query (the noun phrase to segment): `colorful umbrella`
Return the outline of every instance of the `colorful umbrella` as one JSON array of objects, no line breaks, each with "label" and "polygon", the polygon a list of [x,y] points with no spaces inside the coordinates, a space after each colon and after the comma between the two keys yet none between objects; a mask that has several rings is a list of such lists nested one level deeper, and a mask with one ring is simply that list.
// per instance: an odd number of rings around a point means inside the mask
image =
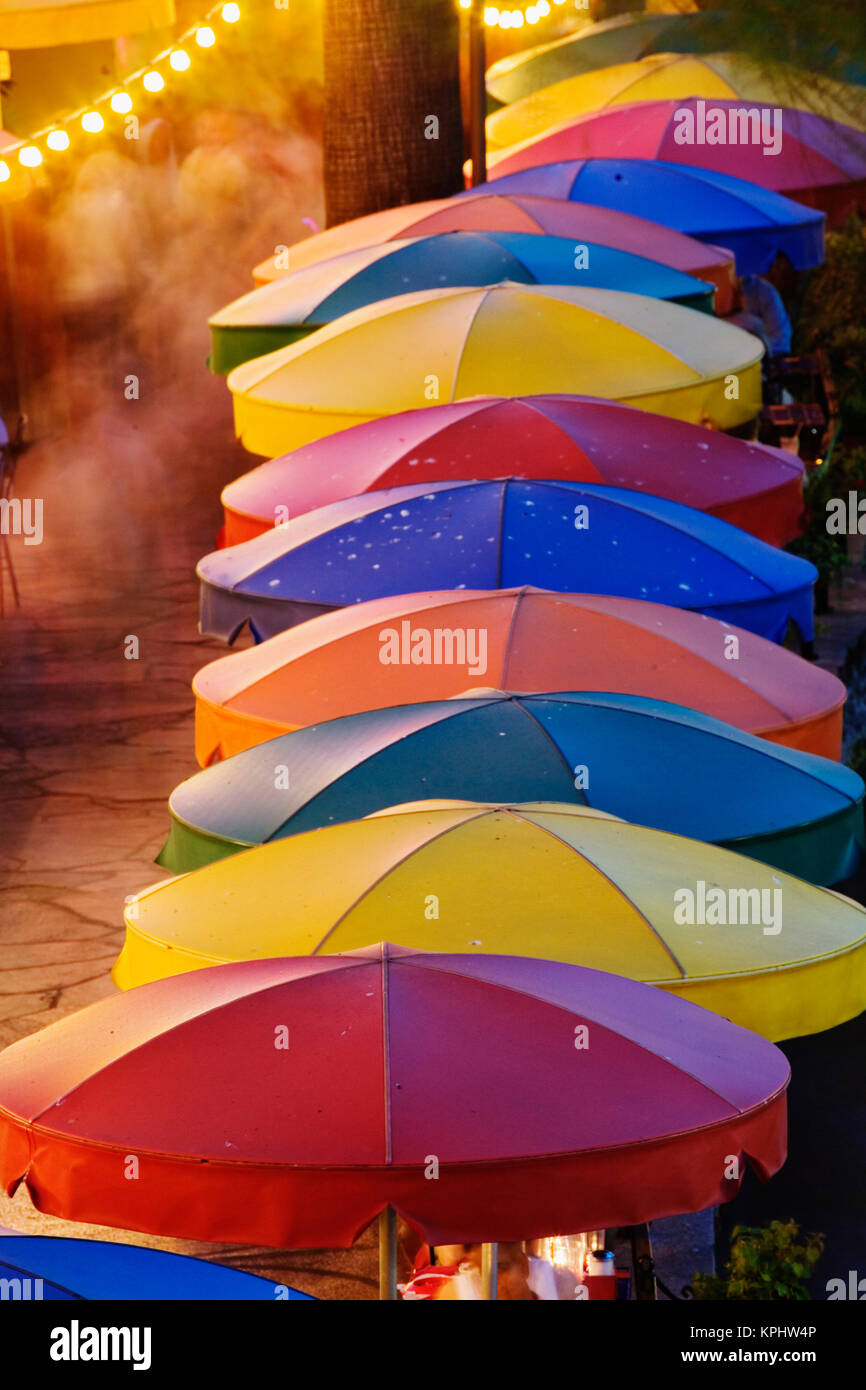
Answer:
[{"label": "colorful umbrella", "polygon": [[[516,53],[490,66],[486,78],[488,94],[501,103],[512,102],[542,88],[583,72],[638,60],[648,54],[711,53],[730,45],[737,37],[732,17],[721,12],[667,14],[625,13],[585,28],[558,41]],[[806,26],[801,37],[784,31],[780,52],[807,68],[815,59],[815,37]],[[844,55],[834,54],[833,75],[842,82],[866,83],[866,65]],[[803,72],[802,84],[808,92],[808,84],[823,80],[812,72]]]},{"label": "colorful umbrella", "polygon": [[599,208],[566,205],[558,198],[500,196],[485,191],[425,202],[398,206],[335,226],[295,244],[254,267],[253,280],[258,286],[344,253],[402,240],[458,232],[510,232],[561,237],[579,244],[593,243],[653,260],[716,285],[716,310],[720,315],[732,311],[734,279],[731,253],[721,248],[707,246],[648,219]]},{"label": "colorful umbrella", "polygon": [[629,12],[594,24],[553,42],[522,50],[493,64],[486,73],[486,88],[491,97],[503,104],[516,101],[535,91],[581,73],[638,60],[649,53],[711,53],[724,39],[726,17],[712,12],[675,14]]},{"label": "colorful umbrella", "polygon": [[840,225],[856,209],[866,210],[866,135],[850,126],[808,112],[756,102],[744,103],[719,98],[707,101],[700,97],[626,104],[569,121],[515,147],[490,155],[487,177],[492,180],[536,166],[577,159],[627,157],[681,163],[743,178],[825,211],[831,226]]},{"label": "colorful umbrella", "polygon": [[195,676],[197,758],[201,767],[295,728],[367,709],[446,698],[479,686],[519,691],[579,690],[613,691],[678,702],[790,747],[839,758],[845,686],[832,674],[769,642],[707,617],[639,600],[589,595],[563,595],[524,589],[508,591],[451,591],[389,597],[326,614],[259,645],[207,664]]},{"label": "colorful umbrella", "polygon": [[427,589],[511,589],[528,585],[553,591],[609,594],[652,601],[707,614],[777,642],[783,641],[792,620],[805,641],[813,640],[813,588],[818,572],[808,561],[772,547],[724,521],[656,496],[591,484],[556,481],[501,479],[413,484],[345,499],[304,515],[243,544],[208,555],[199,564],[201,632],[232,642],[247,623],[258,642],[332,609],[406,592],[419,585]]},{"label": "colorful umbrella", "polygon": [[228,485],[222,493],[226,544],[238,544],[271,529],[275,524],[348,496],[411,483],[513,476],[597,483],[660,495],[718,516],[774,545],[784,545],[803,531],[803,464],[791,453],[638,410],[621,403],[571,396],[478,399],[397,414],[326,437],[283,457],[265,462]]},{"label": "colorful umbrella", "polygon": [[731,429],[754,418],[761,406],[761,343],[737,327],[677,305],[610,290],[507,284],[493,287],[428,291],[401,296],[347,315],[303,341],[241,365],[227,379],[234,398],[235,429],[246,449],[271,457],[341,429],[399,411],[472,396],[575,392],[626,400],[666,415]]},{"label": "colorful umbrella", "polygon": [[735,99],[806,110],[863,129],[866,118],[866,90],[820,77],[782,63],[770,69],[738,53],[689,54],[654,53],[635,61],[573,76],[536,91],[493,114],[487,121],[488,148],[500,149],[531,139],[552,127],[595,111],[624,103],[688,97]]},{"label": "colorful umbrella", "polygon": [[621,821],[585,807],[547,803],[507,806],[447,801],[423,801],[385,809],[365,819],[309,832],[255,848],[143,891],[126,908],[126,939],[111,975],[123,989],[216,964],[286,955],[329,954],[360,949],[377,931],[389,935],[398,925],[412,948],[421,950],[530,956],[588,967],[656,985],[775,1040],[822,1031],[859,1015],[866,1006],[866,908],[731,851]]},{"label": "colorful umbrella", "polygon": [[506,190],[510,195],[539,194],[660,219],[665,224],[702,241],[722,240],[735,254],[739,274],[763,274],[782,251],[799,271],[817,266],[824,261],[824,215],[749,181],[689,165],[648,159],[624,158],[573,160],[530,168],[481,186],[495,196]]},{"label": "colorful umbrella", "polygon": [[855,872],[863,851],[863,782],[850,767],[762,740],[682,706],[633,696],[566,692],[525,695],[482,694],[368,711],[297,730],[215,764],[180,784],[170,796],[171,831],[157,862],[178,874],[256,845],[367,815],[393,804],[437,797],[497,802],[557,801],[597,807],[633,822],[722,845],[817,883],[837,883]]},{"label": "colorful umbrella", "polygon": [[647,258],[593,243],[576,243],[570,239],[523,233],[466,231],[386,243],[348,252],[287,275],[237,299],[210,318],[211,342],[210,369],[224,375],[240,363],[300,340],[346,313],[410,292],[469,286],[495,285],[504,282],[616,289],[667,300],[713,313],[714,286]]},{"label": "colorful umbrella", "polygon": [[[192,1238],[293,1248],[349,1246],[377,1214],[394,1207],[432,1244],[518,1239],[631,1224],[729,1200],[747,1162],[765,1179],[785,1161],[787,1060],[770,1042],[661,990],[568,964],[508,957],[443,956],[378,945],[340,957],[254,961],[196,972],[105,999],[13,1044],[0,1055],[0,1183],[11,1193],[24,1181],[38,1209],[71,1219]],[[137,1159],[142,1180],[128,1181],[130,1157]]]},{"label": "colorful umbrella", "polygon": [[37,1283],[39,1300],[151,1300],[312,1301],[312,1296],[248,1273],[209,1261],[140,1246],[99,1241],[14,1234],[0,1231],[0,1279],[27,1280],[30,1288]]}]

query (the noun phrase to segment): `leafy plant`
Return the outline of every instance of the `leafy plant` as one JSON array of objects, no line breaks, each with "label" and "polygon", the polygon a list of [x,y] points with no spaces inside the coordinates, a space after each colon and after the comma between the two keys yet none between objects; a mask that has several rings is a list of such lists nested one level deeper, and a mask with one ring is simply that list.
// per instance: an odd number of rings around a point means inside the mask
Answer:
[{"label": "leafy plant", "polygon": [[827,502],[834,498],[841,498],[847,503],[849,491],[866,492],[866,448],[837,449],[807,480],[804,491],[806,526],[803,534],[787,546],[788,550],[811,561],[820,572],[816,590],[816,604],[819,611],[826,611],[829,588],[847,562],[846,537],[829,533],[827,529]]},{"label": "leafy plant", "polygon": [[820,345],[826,348],[835,382],[839,393],[844,428],[862,430],[866,424],[866,324],[863,319],[862,307],[866,294],[866,225],[860,215],[855,212],[842,228],[826,233],[826,263],[811,274],[798,318],[794,350],[808,351]]},{"label": "leafy plant", "polygon": [[755,1228],[736,1226],[732,1234],[730,1254],[725,1275],[696,1274],[692,1282],[695,1299],[705,1301],[805,1301],[810,1299],[807,1282],[823,1251],[825,1238],[820,1234],[810,1234],[798,1245],[799,1227],[792,1219],[786,1222],[774,1221],[766,1227]]}]

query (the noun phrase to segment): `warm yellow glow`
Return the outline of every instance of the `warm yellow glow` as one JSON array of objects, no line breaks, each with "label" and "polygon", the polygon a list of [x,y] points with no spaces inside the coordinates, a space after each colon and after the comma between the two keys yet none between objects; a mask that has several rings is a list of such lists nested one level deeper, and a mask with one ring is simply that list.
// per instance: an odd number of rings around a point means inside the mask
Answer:
[{"label": "warm yellow glow", "polygon": [[100,113],[96,111],[89,111],[84,114],[81,119],[81,125],[83,130],[89,133],[98,133],[104,129],[104,120]]},{"label": "warm yellow glow", "polygon": [[[225,23],[236,23],[240,18],[240,10],[238,5],[233,0],[229,0],[229,3],[224,4],[221,11],[221,16]],[[464,8],[468,8],[468,3],[463,5],[463,0],[460,1]]]},{"label": "warm yellow glow", "polygon": [[58,129],[50,131],[46,139],[46,143],[48,147],[54,151],[63,151],[69,149],[70,141],[68,133],[63,130]]},{"label": "warm yellow glow", "polygon": [[197,29],[195,37],[197,44],[201,47],[206,48],[212,46],[215,42],[215,34],[212,28],[208,26],[202,26]]},{"label": "warm yellow glow", "polygon": [[36,145],[28,145],[21,148],[18,155],[19,161],[23,166],[30,168],[37,168],[42,162],[42,154]]},{"label": "warm yellow glow", "polygon": [[5,161],[0,161],[0,182],[6,182],[11,176],[11,172],[8,165]]},{"label": "warm yellow glow", "polygon": [[524,21],[524,17],[522,12],[516,10],[512,12],[511,19],[512,27],[518,28],[523,26]]},{"label": "warm yellow glow", "polygon": [[540,17],[536,7],[531,5],[526,11],[525,14],[526,21],[531,24],[537,23]]},{"label": "warm yellow glow", "polygon": [[486,24],[490,26],[497,26],[499,19],[499,9],[491,6],[486,8],[484,12],[484,19]]},{"label": "warm yellow glow", "polygon": [[177,49],[171,53],[169,60],[171,68],[176,71],[184,71],[190,68],[191,62],[189,55],[182,49]]},{"label": "warm yellow glow", "polygon": [[547,0],[539,0],[535,7],[538,15],[541,17],[545,17],[550,14],[550,6]]},{"label": "warm yellow glow", "polygon": [[500,14],[498,22],[499,27],[503,29],[507,29],[511,27],[511,16],[510,12],[505,11]]},{"label": "warm yellow glow", "polygon": [[118,114],[126,114],[132,110],[133,103],[130,95],[126,92],[118,92],[113,94],[110,100],[111,109]]},{"label": "warm yellow glow", "polygon": [[165,84],[163,77],[156,70],[151,70],[144,75],[143,80],[143,86],[148,92],[155,93],[160,91],[164,88]]}]

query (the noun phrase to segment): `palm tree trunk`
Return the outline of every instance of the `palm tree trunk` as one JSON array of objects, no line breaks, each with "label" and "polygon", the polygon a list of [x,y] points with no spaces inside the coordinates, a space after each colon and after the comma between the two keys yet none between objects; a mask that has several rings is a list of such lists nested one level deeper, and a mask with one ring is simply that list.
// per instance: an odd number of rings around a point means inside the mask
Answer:
[{"label": "palm tree trunk", "polygon": [[324,0],[324,154],[326,221],[330,225],[398,204],[449,195],[462,189],[463,134],[460,107],[458,10],[454,0]]}]

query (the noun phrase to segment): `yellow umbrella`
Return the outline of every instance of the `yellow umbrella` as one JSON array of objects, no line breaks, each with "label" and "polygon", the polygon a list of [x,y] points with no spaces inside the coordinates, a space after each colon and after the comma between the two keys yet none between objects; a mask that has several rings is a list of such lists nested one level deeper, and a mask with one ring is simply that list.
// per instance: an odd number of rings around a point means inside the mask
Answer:
[{"label": "yellow umbrella", "polygon": [[626,401],[662,415],[726,429],[752,420],[761,406],[760,341],[739,328],[682,306],[624,292],[504,282],[492,287],[429,290],[401,296],[351,312],[298,343],[242,364],[226,378],[234,397],[235,429],[247,450],[272,457],[348,427],[402,411],[483,395],[580,394]]},{"label": "yellow umbrella", "polygon": [[12,49],[38,48],[99,41],[170,26],[175,20],[174,0],[0,0],[0,45]]},{"label": "yellow umbrella", "polygon": [[858,904],[743,856],[673,834],[635,826],[585,807],[550,803],[498,806],[461,801],[428,801],[393,807],[361,820],[320,828],[237,854],[149,889],[132,900],[126,911],[126,941],[112,975],[121,988],[223,962],[355,950],[383,936],[420,950],[533,956],[587,966],[658,985],[774,1040],[820,1031],[858,1015],[866,1004],[866,912]]},{"label": "yellow umbrella", "polygon": [[866,90],[826,78],[780,63],[768,69],[739,54],[658,53],[630,62],[582,73],[540,89],[503,108],[487,119],[488,145],[498,150],[537,136],[553,126],[608,106],[643,101],[700,97],[765,102],[775,106],[804,109],[860,129],[866,129]]}]

